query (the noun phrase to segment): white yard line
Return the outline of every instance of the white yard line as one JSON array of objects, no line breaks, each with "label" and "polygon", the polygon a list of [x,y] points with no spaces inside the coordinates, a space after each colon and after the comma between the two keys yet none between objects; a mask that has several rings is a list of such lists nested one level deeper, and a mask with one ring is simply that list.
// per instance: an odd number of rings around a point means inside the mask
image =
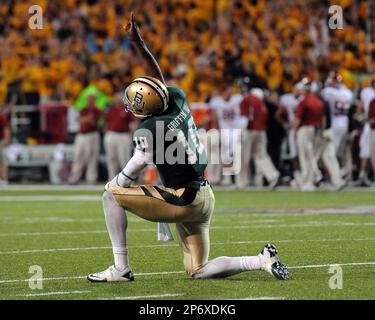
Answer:
[{"label": "white yard line", "polygon": [[[68,280],[85,279],[88,277],[86,276],[73,276],[69,277],[53,277],[38,279],[33,279],[33,281],[41,280],[44,281],[53,281]],[[160,275],[165,275],[176,274],[185,273],[185,271],[166,271],[164,272],[154,272],[136,273],[133,275],[137,276],[141,276]],[[12,283],[27,282],[31,280],[29,279],[10,279],[6,280],[0,280],[0,284],[5,283]]]},{"label": "white yard line", "polygon": [[54,202],[63,201],[63,202],[67,201],[71,202],[76,201],[84,201],[88,202],[95,201],[101,201],[103,197],[96,195],[24,195],[20,196],[0,196],[0,202],[41,202],[39,201],[48,202]]},{"label": "white yard line", "polygon": [[[373,262],[362,262],[340,263],[321,264],[317,265],[310,265],[292,266],[288,266],[289,269],[295,269],[316,268],[320,268],[329,267],[333,265],[338,266],[354,266],[371,265],[375,265],[375,261]],[[166,271],[164,272],[151,272],[139,273],[135,273],[135,276],[145,276],[156,275],[160,275],[181,274],[186,272],[184,271]],[[40,280],[46,281],[69,280],[82,279],[86,279],[86,276],[73,276],[69,277],[59,277],[49,278],[37,279],[33,279],[33,281]],[[7,283],[12,283],[27,282],[31,279],[3,279],[5,280],[0,280],[0,284]]]},{"label": "white yard line", "polygon": [[[0,251],[0,255],[8,255],[20,254],[39,253],[54,252],[75,251],[98,250],[104,250],[113,248],[110,246],[98,246],[94,247],[78,247],[56,248],[35,249],[21,250]],[[276,240],[273,242],[280,243],[307,242],[331,242],[354,241],[375,241],[375,238],[360,238],[352,239],[294,239]],[[243,241],[221,242],[214,242],[210,245],[233,245],[265,243],[269,242],[269,240],[253,240],[249,241]],[[161,243],[163,244],[141,245],[128,246],[128,248],[154,248],[173,247],[177,247],[180,245],[177,243]]]},{"label": "white yard line", "polygon": [[26,294],[19,294],[14,296],[25,297],[33,297],[42,296],[59,295],[63,295],[78,294],[89,293],[93,291],[61,291],[57,292],[48,292],[44,293]]},{"label": "white yard line", "polygon": [[283,300],[286,298],[282,297],[275,297],[263,296],[261,297],[246,297],[242,298],[230,299],[231,300]]},{"label": "white yard line", "polygon": [[108,249],[112,248],[108,246],[103,246],[101,247],[87,247],[67,248],[58,248],[38,249],[23,250],[5,251],[0,251],[0,255],[17,254],[39,253],[54,252],[74,251],[96,250]]},{"label": "white yard line", "polygon": [[[165,294],[149,295],[135,296],[121,297],[117,297],[113,298],[113,299],[118,300],[128,300],[141,299],[154,298],[171,297],[183,296],[186,294],[184,293],[167,293]],[[111,300],[113,300],[112,299],[108,299]],[[106,299],[105,297],[104,299]]]},{"label": "white yard line", "polygon": [[355,262],[351,263],[336,263],[326,264],[314,265],[310,265],[292,266],[287,268],[290,269],[297,269],[314,268],[318,268],[329,267],[333,265],[344,266],[348,266],[367,265],[375,265],[375,262]]},{"label": "white yard line", "polygon": [[[109,232],[106,230],[90,230],[86,231],[67,231],[45,232],[29,232],[7,233],[0,233],[0,237],[9,237],[28,236],[38,236],[59,235],[74,235],[95,234],[106,234]],[[126,231],[131,233],[136,232],[156,232],[156,229],[146,228],[138,228],[140,229],[133,228]]]},{"label": "white yard line", "polygon": [[[211,226],[210,229],[252,229],[265,229],[288,228],[295,228],[336,227],[346,227],[359,226],[357,227],[375,226],[375,222],[337,222],[333,223],[321,222],[312,221],[311,223],[291,224],[252,224],[251,223],[245,225],[231,226]],[[27,218],[22,220],[18,220],[0,219],[1,224],[20,225],[25,225],[39,223],[54,223],[56,224],[61,223],[84,222],[98,222],[104,220],[100,218],[82,218],[78,219],[70,218],[63,218],[50,217],[46,218]],[[138,229],[141,230],[145,230],[149,231],[151,229],[147,228],[148,229]],[[130,228],[128,232],[137,232],[135,231],[130,231]],[[140,219],[135,222],[141,221]]]},{"label": "white yard line", "polygon": [[[319,268],[324,268],[332,266],[356,266],[375,265],[375,261],[368,262],[356,262],[338,263],[334,262],[325,264],[318,264],[299,266],[288,266],[288,269],[296,269]],[[136,273],[133,275],[138,276],[164,275],[185,273],[185,271],[165,271],[163,272],[146,272]],[[86,279],[86,276],[73,276],[71,277],[57,277],[53,278],[33,279],[33,281],[39,280],[48,281],[71,280],[82,279]],[[3,279],[5,280],[0,280],[0,284],[5,283],[10,283],[27,282],[31,279]]]},{"label": "white yard line", "polygon": [[[86,276],[72,276],[68,277],[54,277],[38,279],[33,279],[33,281],[41,280],[44,281],[55,281],[66,280],[85,279],[88,277]],[[27,282],[31,280],[29,279],[7,279],[3,280],[0,280],[0,284],[7,283],[12,283]]]},{"label": "white yard line", "polygon": [[[370,226],[374,226],[375,222],[338,222],[332,223],[312,221],[310,223],[294,224],[276,224],[277,220],[274,224],[252,224],[252,221],[245,221],[246,225],[230,226],[211,226],[210,229],[219,230],[224,229],[245,229],[264,228],[268,229],[277,228],[284,228],[291,227],[295,228],[314,227],[330,227],[343,226],[341,227],[354,226],[362,227]],[[90,218],[82,219],[49,217],[47,218],[27,218],[22,221],[4,219],[0,219],[1,222],[5,224],[30,224],[42,222],[59,223],[84,222],[93,222],[102,221],[102,218],[98,218],[94,219]],[[107,233],[107,230],[98,230],[76,231],[68,230],[66,231],[31,232],[21,232],[11,233],[13,232],[0,233],[0,237],[33,236],[60,235],[89,234],[96,234]],[[156,228],[129,228],[127,232],[156,232]],[[133,222],[141,222],[141,220],[130,221]]]}]

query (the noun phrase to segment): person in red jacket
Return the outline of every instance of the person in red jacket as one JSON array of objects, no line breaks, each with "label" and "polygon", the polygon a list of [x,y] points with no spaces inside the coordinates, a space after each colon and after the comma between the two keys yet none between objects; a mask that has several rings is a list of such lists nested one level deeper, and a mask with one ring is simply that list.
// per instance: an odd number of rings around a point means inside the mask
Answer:
[{"label": "person in red jacket", "polygon": [[315,156],[316,152],[316,137],[321,134],[325,126],[324,123],[325,119],[324,110],[324,102],[310,90],[311,83],[306,79],[303,80],[304,86],[304,96],[297,106],[296,111],[295,128],[297,132],[297,140],[299,159],[301,170],[301,189],[304,191],[313,191],[315,188],[314,184],[315,178],[315,173],[319,170]]},{"label": "person in red jacket", "polygon": [[96,105],[96,95],[89,95],[87,99],[87,106],[80,111],[79,119],[80,129],[75,139],[74,148],[74,155],[72,172],[69,178],[69,183],[74,184],[78,183],[81,178],[83,172],[85,169],[85,178],[87,183],[91,184],[97,182],[98,170],[98,164],[100,148],[100,135],[98,129],[98,122],[101,116],[101,112]]},{"label": "person in red jacket", "polygon": [[268,111],[263,101],[264,95],[263,91],[258,88],[253,88],[250,93],[246,95],[240,105],[241,111],[241,115],[246,117],[248,121],[247,129],[242,132],[242,162],[239,182],[237,187],[242,187],[249,184],[250,176],[250,163],[252,157],[255,163],[256,172],[265,177],[268,182],[271,189],[274,189],[277,185],[280,174],[272,162],[267,152],[267,135],[266,135],[268,115]]},{"label": "person in red jacket", "polygon": [[4,185],[7,184],[7,168],[5,158],[4,150],[6,146],[10,143],[10,128],[8,120],[6,115],[0,111],[0,185]]}]

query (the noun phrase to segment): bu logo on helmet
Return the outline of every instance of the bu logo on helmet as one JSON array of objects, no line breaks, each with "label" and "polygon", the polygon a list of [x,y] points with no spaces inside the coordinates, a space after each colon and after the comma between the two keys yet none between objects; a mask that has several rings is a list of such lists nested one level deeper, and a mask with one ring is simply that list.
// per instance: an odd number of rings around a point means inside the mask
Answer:
[{"label": "bu logo on helmet", "polygon": [[135,103],[140,104],[142,103],[143,99],[143,95],[138,92],[137,91],[134,97],[134,99]]}]

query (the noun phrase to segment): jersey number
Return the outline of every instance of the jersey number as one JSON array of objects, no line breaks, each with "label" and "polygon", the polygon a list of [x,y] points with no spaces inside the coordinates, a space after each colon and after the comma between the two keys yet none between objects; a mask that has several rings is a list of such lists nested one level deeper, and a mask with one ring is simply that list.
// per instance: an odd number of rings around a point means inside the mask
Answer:
[{"label": "jersey number", "polygon": [[350,103],[348,102],[340,101],[336,101],[334,104],[334,115],[336,116],[347,115],[350,107]]},{"label": "jersey number", "polygon": [[188,121],[188,141],[187,141],[185,136],[182,131],[179,131],[178,136],[178,141],[185,147],[188,159],[189,164],[195,164],[197,161],[197,152],[200,156],[202,154],[204,150],[204,146],[203,145],[200,141],[198,135],[196,126],[192,118],[191,117]]},{"label": "jersey number", "polygon": [[141,137],[134,137],[134,141],[136,145],[137,148],[138,146],[138,149],[144,150],[148,148],[148,143],[146,137],[145,137],[139,136]]}]

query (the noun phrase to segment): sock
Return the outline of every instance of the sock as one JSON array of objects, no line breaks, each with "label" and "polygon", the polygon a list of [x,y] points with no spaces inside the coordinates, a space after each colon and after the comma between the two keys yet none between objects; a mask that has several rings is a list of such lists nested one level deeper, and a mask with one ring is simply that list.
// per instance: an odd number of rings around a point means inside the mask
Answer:
[{"label": "sock", "polygon": [[359,176],[359,180],[363,181],[363,179],[364,181],[366,177],[366,173],[365,170],[361,169],[363,170],[360,170]]},{"label": "sock", "polygon": [[207,263],[199,272],[194,275],[194,279],[213,278],[221,278],[231,276],[245,271],[254,270],[258,270],[262,268],[261,261],[259,256],[228,257],[222,256],[209,261]]},{"label": "sock", "polygon": [[103,195],[103,206],[105,217],[106,224],[107,228],[112,244],[113,251],[114,257],[114,263],[116,268],[120,271],[125,270],[129,265],[126,242],[127,217],[124,209],[119,205],[111,192],[105,191]]}]

